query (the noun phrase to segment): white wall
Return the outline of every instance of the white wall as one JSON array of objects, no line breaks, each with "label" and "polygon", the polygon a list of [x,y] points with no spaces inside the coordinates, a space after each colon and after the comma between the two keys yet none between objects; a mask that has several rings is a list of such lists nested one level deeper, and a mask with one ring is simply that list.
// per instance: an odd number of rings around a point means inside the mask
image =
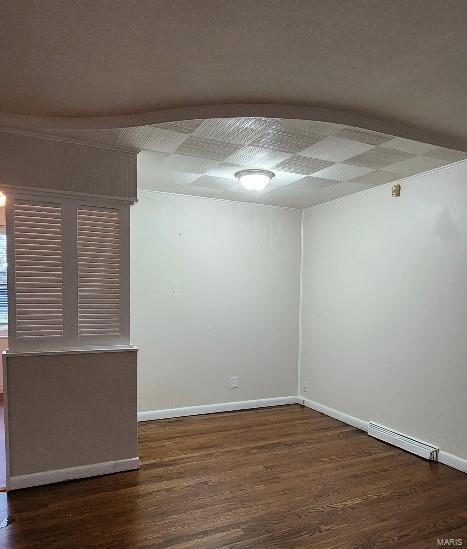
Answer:
[{"label": "white wall", "polygon": [[[300,212],[272,207],[243,204],[177,195],[141,192],[138,203],[131,210],[132,342],[140,348],[138,359],[138,410],[145,411],[245,400],[297,395],[299,272],[300,256]],[[229,389],[230,376],[239,376],[240,388]]]},{"label": "white wall", "polygon": [[304,219],[304,238],[301,384],[309,383],[305,397],[364,420],[373,420],[440,446],[443,450],[467,459],[467,163],[413,178],[402,184],[402,197],[393,200],[390,187],[386,186],[307,210]]}]

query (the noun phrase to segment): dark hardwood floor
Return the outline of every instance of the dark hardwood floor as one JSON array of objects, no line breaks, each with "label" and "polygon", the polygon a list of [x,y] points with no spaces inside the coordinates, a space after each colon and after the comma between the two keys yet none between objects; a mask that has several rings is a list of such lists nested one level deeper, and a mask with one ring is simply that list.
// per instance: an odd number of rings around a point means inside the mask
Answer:
[{"label": "dark hardwood floor", "polygon": [[139,427],[141,467],[138,471],[18,491],[9,494],[7,503],[10,525],[0,530],[0,548],[167,548],[347,548],[395,547],[418,548],[437,548],[437,538],[461,538],[467,546],[467,475],[446,466],[430,463],[369,437],[365,433],[306,408],[294,405],[250,411],[225,413],[144,423]]}]

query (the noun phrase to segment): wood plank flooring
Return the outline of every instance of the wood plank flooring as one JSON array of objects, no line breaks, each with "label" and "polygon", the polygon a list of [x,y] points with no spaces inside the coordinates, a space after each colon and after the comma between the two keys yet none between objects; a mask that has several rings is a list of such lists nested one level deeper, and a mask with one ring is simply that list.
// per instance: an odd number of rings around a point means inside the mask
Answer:
[{"label": "wood plank flooring", "polygon": [[354,548],[391,547],[417,549],[437,547],[437,538],[461,538],[467,546],[467,475],[446,466],[430,463],[369,437],[364,433],[321,414],[296,405],[256,410],[225,413],[144,423],[139,426],[141,470],[13,492],[8,495],[7,506],[11,524],[0,530],[0,548],[169,548]]}]

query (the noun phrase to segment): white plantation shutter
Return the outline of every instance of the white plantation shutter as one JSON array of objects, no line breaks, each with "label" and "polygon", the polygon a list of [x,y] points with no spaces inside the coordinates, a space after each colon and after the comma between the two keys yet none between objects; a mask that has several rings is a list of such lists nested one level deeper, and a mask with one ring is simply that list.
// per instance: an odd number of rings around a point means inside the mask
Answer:
[{"label": "white plantation shutter", "polygon": [[77,215],[78,231],[78,328],[79,338],[119,338],[121,334],[121,304],[120,300],[121,288],[120,278],[121,250],[120,210],[116,208],[105,208],[86,206],[79,206]]},{"label": "white plantation shutter", "polygon": [[8,315],[9,349],[13,352],[96,348],[129,344],[129,206],[109,201],[90,202],[75,198],[41,198],[10,196],[6,204],[8,245]]},{"label": "white plantation shutter", "polygon": [[15,303],[15,341],[33,345],[37,341],[62,339],[63,334],[63,265],[62,242],[62,210],[60,204],[31,201],[23,201],[15,200],[13,206],[14,271]]}]

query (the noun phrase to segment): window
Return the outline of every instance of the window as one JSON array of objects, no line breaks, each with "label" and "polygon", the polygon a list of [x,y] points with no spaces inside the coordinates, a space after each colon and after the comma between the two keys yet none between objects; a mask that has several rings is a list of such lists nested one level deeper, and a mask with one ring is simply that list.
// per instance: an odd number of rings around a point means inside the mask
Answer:
[{"label": "window", "polygon": [[10,349],[14,351],[59,349],[129,344],[129,206],[111,203],[91,205],[72,199],[40,201],[15,197],[7,203],[7,229],[11,236],[10,295]]}]

